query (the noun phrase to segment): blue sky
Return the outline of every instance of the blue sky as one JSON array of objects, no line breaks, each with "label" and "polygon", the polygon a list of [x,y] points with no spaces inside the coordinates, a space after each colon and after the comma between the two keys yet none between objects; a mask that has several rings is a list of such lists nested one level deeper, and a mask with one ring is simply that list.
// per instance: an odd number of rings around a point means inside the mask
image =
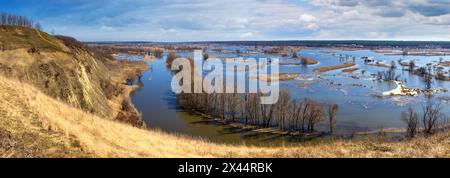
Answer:
[{"label": "blue sky", "polygon": [[1,0],[0,11],[24,15],[41,22],[46,32],[54,31],[58,34],[69,35],[84,41],[207,41],[245,40],[312,40],[316,39],[357,40],[361,39],[378,40],[450,40],[450,1],[446,0],[308,0]]}]

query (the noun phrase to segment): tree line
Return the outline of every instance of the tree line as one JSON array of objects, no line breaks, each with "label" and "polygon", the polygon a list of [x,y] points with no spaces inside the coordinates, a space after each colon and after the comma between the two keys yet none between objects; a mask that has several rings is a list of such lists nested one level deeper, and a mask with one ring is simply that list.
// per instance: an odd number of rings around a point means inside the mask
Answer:
[{"label": "tree line", "polygon": [[319,123],[326,120],[329,126],[329,132],[332,133],[336,122],[336,114],[338,109],[338,105],[330,103],[325,108],[319,103],[313,100],[309,99],[300,100],[292,99],[288,91],[282,90],[280,94],[278,103],[271,105],[260,104],[260,98],[263,94],[253,93],[246,93],[242,94],[234,93],[214,93],[210,94],[204,93],[182,93],[177,95],[177,103],[180,108],[187,110],[193,110],[227,122],[236,122],[263,128],[277,128],[283,131],[305,133],[310,133],[315,132]]},{"label": "tree line", "polygon": [[0,25],[5,25],[18,26],[30,28],[33,28],[41,30],[42,27],[41,26],[39,22],[35,22],[31,20],[24,16],[17,15],[4,12],[1,12],[0,15]]}]

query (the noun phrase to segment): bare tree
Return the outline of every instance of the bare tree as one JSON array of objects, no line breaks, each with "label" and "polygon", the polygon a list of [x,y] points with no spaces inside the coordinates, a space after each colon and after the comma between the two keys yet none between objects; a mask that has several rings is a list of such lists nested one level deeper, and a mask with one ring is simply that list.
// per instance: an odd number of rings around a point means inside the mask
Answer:
[{"label": "bare tree", "polygon": [[229,113],[228,111],[229,118],[230,118],[232,122],[235,122],[239,104],[238,97],[237,93],[232,93],[234,94],[229,94],[226,99]]},{"label": "bare tree", "polygon": [[42,27],[40,23],[38,22],[36,22],[34,26],[34,28],[40,31],[42,31]]},{"label": "bare tree", "polygon": [[401,120],[407,124],[406,137],[409,138],[414,138],[417,132],[417,127],[419,123],[419,119],[417,113],[415,112],[414,111],[412,107],[409,107],[407,111],[402,111],[401,114]]},{"label": "bare tree", "polygon": [[273,115],[275,107],[271,104],[260,104],[261,117],[263,125],[263,127],[270,127],[272,122]]},{"label": "bare tree", "polygon": [[423,80],[425,84],[426,89],[429,89],[427,90],[431,89],[433,82],[433,78],[431,74],[428,73],[424,75]]},{"label": "bare tree", "polygon": [[241,119],[244,119],[244,124],[247,125],[248,123],[248,119],[249,119],[247,114],[246,111],[247,113],[247,108],[245,103],[247,102],[248,95],[246,94],[242,94],[243,97],[239,97],[239,101],[238,102],[239,108],[241,115]]},{"label": "bare tree", "polygon": [[412,59],[409,63],[409,69],[407,69],[411,72],[413,72],[416,67],[415,61],[413,60]]},{"label": "bare tree", "polygon": [[435,104],[437,103],[432,102],[430,98],[429,98],[425,105],[422,107],[423,113],[422,121],[424,132],[425,134],[430,135],[432,134],[434,130],[438,123],[439,119],[443,116],[441,112],[442,108],[440,103]]},{"label": "bare tree", "polygon": [[310,100],[309,100],[306,105],[309,105],[307,113],[307,127],[306,131],[309,132],[314,132],[316,124],[323,120],[323,109],[321,105],[317,102]]},{"label": "bare tree", "polygon": [[288,117],[289,113],[288,114],[289,108],[290,95],[289,91],[285,90],[282,90],[279,95],[279,99],[277,104],[276,105],[276,121],[278,125],[281,130],[285,129],[285,123]]},{"label": "bare tree", "polygon": [[247,114],[249,115],[250,122],[254,125],[259,125],[259,117],[260,109],[259,111],[260,100],[257,94],[249,94],[247,105],[248,110]]},{"label": "bare tree", "polygon": [[301,127],[301,129],[304,133],[306,130],[306,126],[305,126],[307,122],[309,113],[310,113],[311,104],[309,104],[310,102],[311,101],[307,98],[306,98],[303,103],[303,106],[299,109],[301,109],[300,114],[300,124],[299,122],[300,127],[299,128]]},{"label": "bare tree", "polygon": [[328,122],[329,126],[330,134],[333,134],[333,129],[336,123],[336,119],[335,119],[337,111],[338,111],[338,105],[333,103],[329,103],[328,108],[327,117],[328,115]]},{"label": "bare tree", "polygon": [[390,68],[389,70],[385,71],[381,71],[377,72],[377,78],[381,80],[390,81],[398,81],[400,77],[400,75],[397,75],[395,69],[396,68]]},{"label": "bare tree", "polygon": [[290,130],[293,131],[304,131],[304,127],[303,122],[305,117],[307,117],[302,113],[304,113],[305,103],[303,102],[297,102],[297,100],[293,100],[290,105],[291,105],[290,113],[293,116],[289,117],[289,122]]}]

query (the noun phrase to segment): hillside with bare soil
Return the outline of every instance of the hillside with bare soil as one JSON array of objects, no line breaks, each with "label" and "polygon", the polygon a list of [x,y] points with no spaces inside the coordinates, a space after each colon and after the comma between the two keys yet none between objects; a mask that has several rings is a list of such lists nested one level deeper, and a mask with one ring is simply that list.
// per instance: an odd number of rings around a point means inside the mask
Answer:
[{"label": "hillside with bare soil", "polygon": [[[130,104],[128,95],[130,88],[125,85],[126,77],[131,76],[137,73],[141,70],[145,70],[147,66],[144,62],[137,62],[117,61],[105,55],[90,49],[73,38],[61,36],[55,37],[35,29],[22,27],[4,26],[0,26],[0,43],[2,47],[0,51],[0,74],[8,78],[15,79],[34,86],[53,98],[63,101],[73,106],[103,117],[114,118],[130,122],[137,126],[144,125],[134,107],[128,107]],[[132,108],[127,111],[122,112],[120,108]]]}]

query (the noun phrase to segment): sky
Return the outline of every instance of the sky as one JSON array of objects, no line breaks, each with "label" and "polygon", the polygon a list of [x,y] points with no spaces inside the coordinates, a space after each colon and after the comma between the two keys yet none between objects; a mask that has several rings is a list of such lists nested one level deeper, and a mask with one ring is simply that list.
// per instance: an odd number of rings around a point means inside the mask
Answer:
[{"label": "sky", "polygon": [[148,0],[0,0],[0,11],[26,16],[41,23],[45,31],[74,37],[83,41],[150,41],[167,42],[200,41],[296,40],[429,40],[450,41],[450,0],[318,0]]}]

